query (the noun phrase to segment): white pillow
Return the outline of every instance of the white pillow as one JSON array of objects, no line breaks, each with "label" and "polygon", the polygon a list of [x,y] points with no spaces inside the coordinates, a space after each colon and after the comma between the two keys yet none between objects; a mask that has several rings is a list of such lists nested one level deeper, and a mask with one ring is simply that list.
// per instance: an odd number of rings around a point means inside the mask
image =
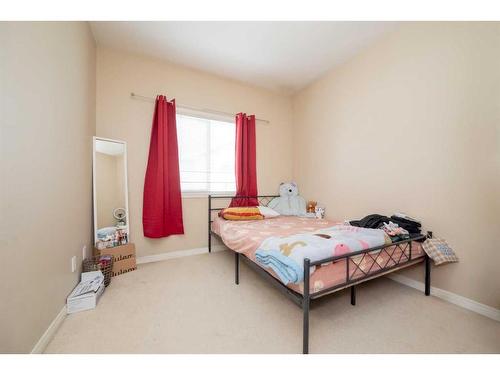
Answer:
[{"label": "white pillow", "polygon": [[276,211],[266,206],[258,206],[258,208],[261,214],[266,218],[271,218],[276,217],[281,215]]}]

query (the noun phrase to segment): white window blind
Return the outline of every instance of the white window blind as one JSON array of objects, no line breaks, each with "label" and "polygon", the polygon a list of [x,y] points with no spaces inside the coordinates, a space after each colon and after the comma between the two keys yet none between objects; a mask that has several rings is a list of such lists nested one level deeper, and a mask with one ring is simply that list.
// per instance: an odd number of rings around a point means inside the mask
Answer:
[{"label": "white window blind", "polygon": [[179,155],[181,190],[184,192],[201,193],[235,193],[235,123],[187,115],[177,114],[177,127]]}]

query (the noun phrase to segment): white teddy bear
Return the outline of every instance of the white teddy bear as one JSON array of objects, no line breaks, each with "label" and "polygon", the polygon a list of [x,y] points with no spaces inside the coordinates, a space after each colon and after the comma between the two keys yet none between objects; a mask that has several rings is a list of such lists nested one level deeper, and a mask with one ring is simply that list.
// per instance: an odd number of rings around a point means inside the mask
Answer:
[{"label": "white teddy bear", "polygon": [[306,213],[306,202],[304,198],[298,195],[299,194],[297,185],[293,182],[288,183],[281,183],[279,188],[279,192],[280,196],[275,198],[270,202],[268,206],[276,211],[282,215],[299,216],[304,216]]}]

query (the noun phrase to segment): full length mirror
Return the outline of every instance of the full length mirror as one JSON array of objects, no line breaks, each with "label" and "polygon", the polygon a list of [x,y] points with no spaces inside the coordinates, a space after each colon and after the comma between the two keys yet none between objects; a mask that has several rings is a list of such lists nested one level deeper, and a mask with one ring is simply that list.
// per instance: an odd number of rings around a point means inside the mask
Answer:
[{"label": "full length mirror", "polygon": [[94,137],[93,174],[94,204],[94,241],[97,248],[102,249],[126,244],[129,240],[128,192],[127,185],[127,164],[126,143],[122,141],[106,139]]}]

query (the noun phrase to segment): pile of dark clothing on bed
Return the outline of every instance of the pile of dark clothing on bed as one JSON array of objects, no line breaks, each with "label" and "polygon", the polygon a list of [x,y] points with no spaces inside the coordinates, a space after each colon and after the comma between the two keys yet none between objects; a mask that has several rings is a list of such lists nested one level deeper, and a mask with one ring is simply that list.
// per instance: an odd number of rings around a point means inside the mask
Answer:
[{"label": "pile of dark clothing on bed", "polygon": [[407,239],[421,235],[421,223],[415,219],[403,214],[395,214],[390,217],[377,214],[371,214],[360,220],[354,220],[349,222],[350,225],[359,227],[377,229],[383,229],[391,238],[393,242]]}]

